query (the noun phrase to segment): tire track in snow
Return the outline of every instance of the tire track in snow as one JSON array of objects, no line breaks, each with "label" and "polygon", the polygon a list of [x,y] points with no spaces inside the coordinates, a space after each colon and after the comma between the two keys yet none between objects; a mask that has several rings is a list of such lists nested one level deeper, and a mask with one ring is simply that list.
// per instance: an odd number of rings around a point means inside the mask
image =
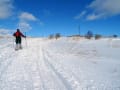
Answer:
[{"label": "tire track in snow", "polygon": [[33,88],[33,90],[44,90],[43,87],[42,83],[43,85],[41,77],[38,70],[39,70],[37,65],[36,62],[37,64],[36,60],[35,63],[32,63],[32,68],[30,68],[30,66],[26,68],[28,69],[26,69],[29,74],[30,77],[32,81],[31,83]]},{"label": "tire track in snow", "polygon": [[[50,66],[46,64],[44,55],[43,46],[44,48],[43,43],[44,42],[40,43],[39,43],[37,47],[37,51],[38,57],[39,58],[38,65],[40,70],[39,70],[41,73],[41,75],[43,79],[42,83],[43,81],[44,85],[44,90],[72,90],[67,88],[69,87],[65,88],[67,87],[62,83],[64,82],[61,82],[61,80],[51,67],[48,67]],[[40,40],[39,42],[41,42]]]},{"label": "tire track in snow", "polygon": [[64,90],[64,88],[61,88],[59,82],[55,82],[59,80],[55,80],[59,78],[57,77],[53,74],[53,70],[52,70],[47,66],[49,65],[46,65],[44,60],[43,49],[42,51],[43,46],[42,43],[37,43],[37,42],[41,42],[42,41],[38,40],[36,43],[34,50],[31,50],[37,53],[35,53],[36,55],[36,59],[35,60],[37,68],[36,66],[36,73],[37,71],[40,77],[41,77],[41,81],[43,89],[44,90],[62,90],[60,89]]},{"label": "tire track in snow", "polygon": [[[55,78],[57,77],[51,72],[51,70],[45,63],[43,52],[42,48],[43,48],[42,42],[41,44],[39,43],[37,47],[37,52],[38,50],[37,54],[39,59],[38,63],[37,63],[39,67],[39,71],[41,71],[41,75],[43,84],[44,86],[44,90],[61,90],[60,87],[60,86],[59,82],[55,82],[58,80],[55,80],[59,78]],[[62,89],[64,90],[63,87]]]},{"label": "tire track in snow", "polygon": [[[42,74],[41,70],[41,66],[40,68],[41,64],[40,63],[39,64],[40,60],[44,59],[42,58],[42,54],[39,52],[40,48],[40,45],[37,45],[36,48],[36,56],[37,54],[36,62],[38,74],[40,78],[41,82],[42,90],[46,90],[46,88],[44,84],[43,78],[41,72]],[[39,42],[40,42],[40,40],[36,41]]]},{"label": "tire track in snow", "polygon": [[[62,74],[56,70],[54,66],[48,61],[51,60],[53,59],[51,58],[50,58],[45,50],[43,48],[43,54],[44,52],[43,56],[44,54],[44,61],[46,65],[47,66],[55,73],[57,77],[62,83],[66,88],[68,90],[73,90],[73,89],[70,84],[65,78],[66,77],[62,76]],[[50,60],[48,60],[48,59],[49,59]]]},{"label": "tire track in snow", "polygon": [[[40,72],[38,61],[39,63],[38,58],[39,58],[38,55],[38,50],[39,48],[37,46],[36,41],[35,44],[33,44],[29,52],[30,52],[29,57],[30,55],[30,60],[28,60],[32,62],[29,64],[28,65],[26,72],[27,70],[30,75],[31,81],[32,79],[33,90],[45,90],[43,80],[42,81],[41,70]],[[30,44],[33,43],[32,41]],[[34,51],[34,56],[33,54]]]},{"label": "tire track in snow", "polygon": [[[52,61],[57,59],[57,61],[61,61],[58,59],[56,58],[51,55],[50,54],[46,49],[45,54],[47,54],[45,57],[48,59],[45,59],[46,63],[52,68],[59,77],[59,79],[60,77],[62,81],[67,87],[71,87],[67,90],[79,90],[81,88],[80,85],[80,84],[77,77],[74,73],[70,71],[68,73],[68,69],[67,71],[63,66],[60,66],[62,64],[58,62],[56,62],[55,61],[55,65],[57,63],[57,65],[60,65],[58,66],[56,66],[60,68],[56,68],[56,67],[52,65],[54,64],[50,61]],[[69,73],[72,75],[67,74]]]}]

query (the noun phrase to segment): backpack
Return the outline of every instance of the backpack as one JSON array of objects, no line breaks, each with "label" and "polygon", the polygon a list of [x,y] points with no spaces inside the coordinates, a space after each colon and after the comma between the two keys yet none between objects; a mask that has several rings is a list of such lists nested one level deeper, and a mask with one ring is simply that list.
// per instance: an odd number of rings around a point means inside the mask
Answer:
[{"label": "backpack", "polygon": [[20,32],[16,32],[15,35],[17,37],[21,36],[21,33]]}]

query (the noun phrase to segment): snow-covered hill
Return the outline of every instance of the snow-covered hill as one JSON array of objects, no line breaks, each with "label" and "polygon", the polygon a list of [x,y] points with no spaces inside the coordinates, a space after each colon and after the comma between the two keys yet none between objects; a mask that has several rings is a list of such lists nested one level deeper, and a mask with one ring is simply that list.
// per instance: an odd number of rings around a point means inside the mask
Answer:
[{"label": "snow-covered hill", "polygon": [[74,40],[70,38],[62,38],[58,40],[50,40],[39,38],[27,38],[27,40],[23,39],[23,49],[21,50],[16,51],[14,50],[15,44],[13,43],[14,39],[13,38],[7,39],[9,38],[2,38],[4,39],[0,39],[0,90],[120,90],[120,39],[110,39],[90,40],[82,39],[78,40]]}]

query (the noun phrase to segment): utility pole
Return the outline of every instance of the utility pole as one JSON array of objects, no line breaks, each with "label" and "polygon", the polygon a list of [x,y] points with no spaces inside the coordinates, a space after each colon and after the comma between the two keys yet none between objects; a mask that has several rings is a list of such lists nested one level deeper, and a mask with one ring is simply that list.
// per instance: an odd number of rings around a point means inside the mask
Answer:
[{"label": "utility pole", "polygon": [[80,23],[78,27],[79,37],[80,35]]}]

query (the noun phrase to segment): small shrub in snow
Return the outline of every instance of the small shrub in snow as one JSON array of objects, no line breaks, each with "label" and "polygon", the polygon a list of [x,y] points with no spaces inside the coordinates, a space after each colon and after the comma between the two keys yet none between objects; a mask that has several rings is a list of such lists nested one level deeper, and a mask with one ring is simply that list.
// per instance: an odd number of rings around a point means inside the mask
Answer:
[{"label": "small shrub in snow", "polygon": [[92,31],[88,31],[86,35],[85,34],[85,38],[90,39],[94,36],[93,35]]},{"label": "small shrub in snow", "polygon": [[100,34],[96,34],[95,36],[95,40],[100,39],[102,36]]},{"label": "small shrub in snow", "polygon": [[55,38],[57,39],[61,37],[61,34],[60,33],[56,33]]},{"label": "small shrub in snow", "polygon": [[115,34],[115,35],[112,36],[115,38],[119,37]]}]

